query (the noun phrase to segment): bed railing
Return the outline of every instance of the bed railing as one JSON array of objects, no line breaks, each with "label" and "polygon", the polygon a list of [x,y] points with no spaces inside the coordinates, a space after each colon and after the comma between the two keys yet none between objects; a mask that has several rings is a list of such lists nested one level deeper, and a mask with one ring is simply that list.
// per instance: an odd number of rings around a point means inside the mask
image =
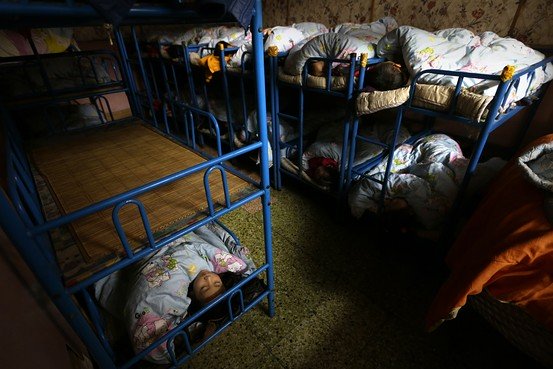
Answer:
[{"label": "bed railing", "polygon": [[[0,58],[0,72],[3,76],[3,83],[18,82],[24,82],[15,79],[21,77],[26,79],[25,90],[14,92],[10,88],[2,94],[4,103],[13,108],[22,105],[26,107],[33,105],[44,105],[70,98],[81,98],[95,95],[99,90],[103,94],[125,91],[121,71],[121,65],[113,52],[108,50],[90,51],[70,52],[54,54],[41,54]],[[59,63],[63,62],[68,64],[68,68],[62,70],[56,75],[49,75],[44,63],[56,64],[60,68]],[[31,79],[31,75],[36,76]]]},{"label": "bed railing", "polygon": [[[358,55],[354,53],[350,54],[349,59],[314,57],[308,58],[302,68],[300,86],[280,81],[278,77],[278,59],[281,55],[273,50],[268,54],[272,57],[270,63],[272,74],[271,83],[273,110],[273,149],[276,184],[277,189],[282,187],[281,171],[281,148],[289,148],[294,147],[298,153],[297,171],[294,176],[301,178],[302,172],[302,159],[304,151],[304,92],[308,91],[333,96],[344,99],[344,109],[346,116],[344,123],[342,142],[341,162],[336,192],[337,198],[342,199],[346,185],[347,173],[346,163],[349,155],[352,132],[350,122],[352,113],[351,100],[355,97],[354,91],[360,91],[364,86],[367,66],[379,63],[385,60],[378,58],[369,59],[367,54]],[[280,112],[279,84],[298,89],[298,112],[297,116]],[[311,62],[321,61],[325,62],[325,88],[310,87],[308,68]],[[286,143],[280,141],[280,119],[284,119],[298,123],[298,138]],[[333,82],[336,77],[332,75],[332,69],[335,64],[347,65],[341,69],[346,71],[342,78],[346,78],[345,88],[341,90],[333,89]]]}]

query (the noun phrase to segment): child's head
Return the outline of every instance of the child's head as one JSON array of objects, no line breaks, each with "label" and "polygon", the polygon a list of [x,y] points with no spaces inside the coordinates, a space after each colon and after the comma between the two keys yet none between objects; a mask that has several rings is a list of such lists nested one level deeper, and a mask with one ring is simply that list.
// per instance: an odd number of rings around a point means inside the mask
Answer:
[{"label": "child's head", "polygon": [[401,65],[390,61],[388,61],[376,65],[367,70],[366,77],[367,84],[381,91],[397,89],[404,86],[407,81],[407,75]]},{"label": "child's head", "polygon": [[193,298],[197,301],[199,305],[204,306],[218,296],[225,292],[226,288],[221,278],[217,273],[211,272],[207,270],[202,270],[197,276],[192,283],[192,294]]},{"label": "child's head", "polygon": [[[191,302],[187,312],[192,314],[208,304],[216,298],[245,278],[244,276],[230,272],[218,274],[207,270],[202,270],[192,282],[189,287],[188,292]],[[241,289],[245,303],[249,302],[256,296],[263,291],[265,285],[261,279],[257,278],[245,284]],[[228,308],[226,303],[221,303],[215,306],[202,316],[202,321],[216,320],[228,316]],[[234,299],[232,300],[233,310],[236,310],[238,301]]]},{"label": "child's head", "polygon": [[335,168],[328,166],[323,166],[321,165],[314,170],[313,174],[313,178],[315,182],[323,186],[330,187],[338,182],[338,173]]},{"label": "child's head", "polygon": [[325,75],[325,69],[326,63],[322,60],[318,60],[320,61],[314,61],[309,64],[308,69],[308,73],[313,76],[322,77]]}]

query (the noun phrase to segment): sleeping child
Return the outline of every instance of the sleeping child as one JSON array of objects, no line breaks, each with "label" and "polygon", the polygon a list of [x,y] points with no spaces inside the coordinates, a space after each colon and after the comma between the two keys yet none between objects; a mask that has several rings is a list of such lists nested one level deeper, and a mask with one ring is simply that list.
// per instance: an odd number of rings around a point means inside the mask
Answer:
[{"label": "sleeping child", "polygon": [[409,76],[408,72],[405,67],[400,64],[391,61],[387,61],[375,65],[368,68],[365,75],[365,84],[377,90],[381,91],[394,90],[405,86],[408,80]]},{"label": "sleeping child", "polygon": [[[332,123],[327,124],[321,127],[317,133],[316,139],[306,150],[303,154],[302,163],[302,168],[312,181],[324,189],[330,189],[338,183],[340,166],[342,165],[343,129],[343,119],[339,119]],[[389,110],[376,113],[371,116],[363,117],[359,125],[359,134],[377,141],[384,142],[388,142],[392,136],[395,111]],[[382,152],[382,147],[365,141],[359,141],[356,146],[356,151],[353,164],[357,165],[369,159],[374,157]],[[398,136],[399,143],[403,141],[408,137],[408,132],[403,127]],[[348,158],[345,159],[347,164]]]},{"label": "sleeping child", "polygon": [[[234,282],[250,274],[256,269],[247,249],[234,241],[230,234],[213,222],[170,243],[135,265],[122,271],[121,275],[113,274],[95,285],[97,299],[108,312],[120,317],[122,309],[125,328],[129,335],[134,351],[138,353],[179,324],[191,313],[188,309],[191,305],[203,307],[231,287],[225,280],[224,274],[236,275]],[[163,343],[148,354],[146,359],[155,363],[169,363],[168,343]],[[113,299],[123,300],[117,302]]]}]

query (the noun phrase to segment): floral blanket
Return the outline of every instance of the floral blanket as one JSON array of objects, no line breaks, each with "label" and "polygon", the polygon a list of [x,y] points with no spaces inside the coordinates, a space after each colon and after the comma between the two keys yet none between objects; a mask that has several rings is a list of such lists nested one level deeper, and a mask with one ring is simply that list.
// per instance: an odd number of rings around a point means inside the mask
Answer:
[{"label": "floral blanket", "polygon": [[[543,54],[526,46],[518,40],[511,38],[503,38],[492,32],[484,32],[480,34],[475,34],[468,30],[460,28],[454,28],[431,32],[409,26],[402,26],[385,35],[379,42],[377,46],[377,55],[392,60],[397,60],[402,57],[412,77],[421,70],[434,69],[490,74],[500,74],[505,66],[510,65],[515,66],[515,72],[545,59]],[[549,64],[545,70],[538,70],[533,80],[522,77],[518,86],[511,91],[509,101],[517,101],[533,92],[542,84],[553,78],[553,65]],[[497,88],[497,81],[485,81],[473,78],[463,78],[463,88],[471,88],[472,92],[493,96]],[[457,77],[432,74],[428,74],[418,81],[424,83],[446,85],[456,85]]]},{"label": "floral blanket", "polygon": [[[217,224],[211,223],[172,242],[148,257],[128,268],[110,275],[95,284],[96,299],[107,312],[116,317],[123,315],[123,319],[135,352],[140,352],[161,336],[176,326],[185,318],[191,300],[187,295],[189,286],[200,271],[207,270],[217,273],[230,272],[248,275],[256,268],[246,248],[236,242],[232,236]],[[170,358],[165,343],[156,348],[147,356],[148,360],[157,363],[168,363]]]},{"label": "floral blanket", "polygon": [[[433,134],[420,139],[412,145],[404,144],[396,148],[386,193],[386,200],[403,199],[413,211],[418,222],[427,229],[431,230],[439,227],[442,223],[455,198],[469,162],[464,156],[458,144],[451,138],[443,134]],[[366,210],[376,213],[382,187],[380,183],[370,179],[383,180],[387,162],[386,157],[380,165],[369,172],[365,178],[356,183],[350,191],[348,200],[352,215],[360,218]],[[479,165],[470,185],[481,187],[497,172],[504,163],[498,158]]]},{"label": "floral blanket", "polygon": [[332,29],[332,32],[349,35],[371,43],[377,44],[384,35],[398,27],[397,21],[391,17],[384,17],[374,22],[368,23],[343,23],[338,25]]}]

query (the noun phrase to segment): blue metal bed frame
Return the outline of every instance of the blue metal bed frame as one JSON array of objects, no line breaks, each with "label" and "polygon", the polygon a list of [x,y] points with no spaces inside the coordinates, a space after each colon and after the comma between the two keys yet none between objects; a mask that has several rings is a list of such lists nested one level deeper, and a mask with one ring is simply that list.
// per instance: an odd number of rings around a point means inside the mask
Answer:
[{"label": "blue metal bed frame", "polygon": [[[218,155],[209,160],[134,189],[49,221],[42,216],[39,199],[19,137],[13,127],[9,111],[4,107],[0,107],[6,138],[8,181],[7,193],[3,188],[0,198],[1,226],[43,286],[54,303],[80,337],[100,368],[129,368],[136,364],[161,343],[168,342],[172,368],[181,365],[243,314],[267,297],[270,317],[275,314],[269,181],[267,126],[259,125],[260,141],[223,154],[219,146]],[[260,200],[263,208],[263,231],[265,243],[265,262],[250,276],[227,291],[201,310],[155,341],[148,348],[134,356],[121,361],[117,359],[106,337],[101,317],[96,304],[86,289],[100,279],[135,262],[181,236],[200,227],[253,200]],[[115,219],[120,208],[129,205],[138,207],[149,241],[146,247],[134,253],[124,240],[122,244],[127,256],[71,286],[65,285],[48,237],[48,231],[104,209],[113,207],[114,225],[120,236],[125,232]],[[204,170],[204,184],[209,215],[203,219],[157,241],[153,239],[146,212],[141,204],[134,197],[163,185]],[[226,185],[226,172],[231,170],[224,163],[234,158],[258,150],[261,154],[261,181],[256,183],[244,175],[240,176],[256,186],[257,190],[238,200],[231,202],[225,187],[225,207],[215,210],[210,194],[208,178],[213,171],[219,171]],[[70,25],[75,17],[97,25],[98,16],[90,6],[78,5],[70,0],[64,3],[0,2],[0,18],[17,15],[22,17],[14,27],[35,16],[47,17],[53,15],[58,26]],[[184,329],[192,322],[218,303],[226,303],[231,318],[212,335],[196,347],[192,347]],[[261,0],[255,0],[252,24],[258,111],[260,121],[266,120],[266,113],[262,33]],[[124,80],[127,84],[121,91],[128,91],[129,99],[133,114],[151,123],[156,123],[148,114],[139,108],[139,91],[131,71],[130,62],[120,30],[116,28],[115,33],[121,57]],[[178,14],[165,8],[148,7],[139,9],[140,18],[133,18],[133,9],[129,19],[150,19],[160,23],[165,18],[186,20],[189,15],[186,11]],[[252,301],[245,305],[240,287],[259,275],[266,275],[267,289]],[[183,114],[203,114],[213,121],[213,116],[194,107],[180,103]],[[175,337],[183,338],[186,352],[176,354],[173,349]],[[230,301],[237,298],[240,303],[240,310],[234,314]],[[88,316],[76,302],[73,295],[80,296],[88,312]],[[182,142],[194,145],[193,130]],[[40,28],[41,23],[31,23]]]},{"label": "blue metal bed frame", "polygon": [[[182,44],[177,47],[178,61],[166,59],[159,54],[157,58],[141,61],[147,64],[149,69],[143,69],[147,72],[141,76],[142,80],[153,84],[154,96],[148,96],[143,93],[141,97],[143,102],[151,111],[154,109],[152,103],[154,99],[162,101],[164,105],[169,106],[171,110],[175,110],[175,105],[182,102],[180,95],[186,88],[189,100],[188,105],[200,108],[198,97],[202,97],[206,106],[202,109],[209,111],[208,103],[209,96],[207,83],[202,77],[199,84],[195,80],[198,70],[191,63],[189,54],[194,51],[202,56],[206,52],[211,53],[219,57],[220,66],[219,79],[217,87],[222,93],[225,110],[225,122],[228,128],[228,140],[224,141],[224,147],[234,151],[236,145],[234,141],[237,128],[246,131],[246,123],[248,116],[246,82],[253,82],[251,71],[247,70],[245,64],[245,56],[251,56],[252,52],[245,52],[241,58],[241,65],[239,71],[230,71],[224,59],[225,56],[237,51],[237,47],[216,48],[210,47],[206,44],[186,45]],[[241,112],[237,120],[233,111],[233,105],[231,101],[231,81],[238,84]],[[161,81],[162,87],[158,87],[156,81],[151,77],[154,73],[153,64],[157,66],[162,77]],[[167,109],[162,109],[162,122],[167,130],[168,124]],[[140,53],[139,44],[133,26],[131,33],[138,53]],[[184,83],[176,78],[177,70],[185,73]],[[165,46],[176,46],[158,42],[154,44],[158,50]],[[210,135],[215,136],[214,128],[209,124]],[[195,113],[194,121],[197,127],[200,121]],[[204,142],[203,135],[199,135],[199,141],[203,146]],[[176,124],[174,115],[172,124]],[[217,120],[220,126],[222,121]],[[197,87],[201,91],[196,91]]]},{"label": "blue metal bed frame", "polygon": [[[553,57],[549,57],[533,65],[516,72],[510,79],[502,80],[502,75],[496,75],[431,69],[418,72],[411,82],[408,100],[398,108],[394,129],[393,138],[389,145],[384,145],[385,153],[370,161],[350,168],[347,177],[347,187],[350,187],[354,178],[368,178],[381,184],[382,188],[379,200],[379,214],[383,211],[386,191],[393,160],[393,149],[397,147],[397,139],[400,128],[405,118],[405,112],[419,113],[429,121],[433,121],[437,118],[441,118],[480,128],[479,134],[472,152],[466,172],[448,217],[442,231],[442,242],[448,242],[447,238],[453,234],[452,230],[459,216],[466,190],[480,160],[490,134],[522,110],[529,109],[527,123],[520,134],[519,145],[536,113],[549,83],[544,86],[541,86],[537,96],[537,100],[528,105],[504,106],[512,89],[517,87],[522,76],[529,76],[531,81],[534,77],[535,71],[553,62]],[[498,86],[495,94],[489,105],[488,112],[485,120],[481,122],[455,114],[458,97],[461,92],[464,78],[473,78],[491,81],[497,81]],[[417,107],[413,102],[417,82],[424,74],[434,74],[458,77],[453,97],[446,112],[440,112],[426,108]],[[388,155],[385,173],[382,181],[364,175],[381,162],[386,155]],[[357,116],[353,124],[353,138],[350,153],[350,161],[354,157],[357,141],[373,141],[358,134],[359,117]],[[500,113],[501,107],[506,108],[504,112]],[[415,139],[422,136],[418,135]]]},{"label": "blue metal bed frame", "polygon": [[[357,92],[363,88],[366,66],[376,64],[385,60],[380,58],[372,58],[364,62],[355,54],[350,54],[349,59],[338,59],[319,57],[312,57],[307,60],[302,69],[301,84],[291,84],[278,79],[278,58],[282,58],[282,54],[271,57],[271,81],[273,128],[272,144],[273,150],[274,180],[276,190],[282,188],[282,173],[302,181],[301,177],[302,167],[301,163],[304,150],[304,102],[306,93],[317,93],[335,97],[339,100],[344,102],[345,116],[342,141],[343,141],[341,157],[346,159],[348,156],[352,132],[351,122],[353,113],[352,104]],[[284,86],[298,91],[297,116],[280,112],[279,86]],[[308,73],[307,65],[316,61],[325,61],[326,68],[325,72],[326,84],[325,89],[309,87],[307,83]],[[333,75],[331,67],[332,63],[348,64],[347,86],[344,91],[332,90]],[[298,157],[298,170],[295,174],[281,168],[281,148],[296,148]],[[279,120],[283,118],[298,123],[299,131],[298,138],[289,142],[281,142]],[[343,159],[340,164],[337,193],[330,193],[337,197],[339,201],[344,200],[347,169],[347,161]],[[360,72],[356,83],[354,75],[357,70]]]}]

